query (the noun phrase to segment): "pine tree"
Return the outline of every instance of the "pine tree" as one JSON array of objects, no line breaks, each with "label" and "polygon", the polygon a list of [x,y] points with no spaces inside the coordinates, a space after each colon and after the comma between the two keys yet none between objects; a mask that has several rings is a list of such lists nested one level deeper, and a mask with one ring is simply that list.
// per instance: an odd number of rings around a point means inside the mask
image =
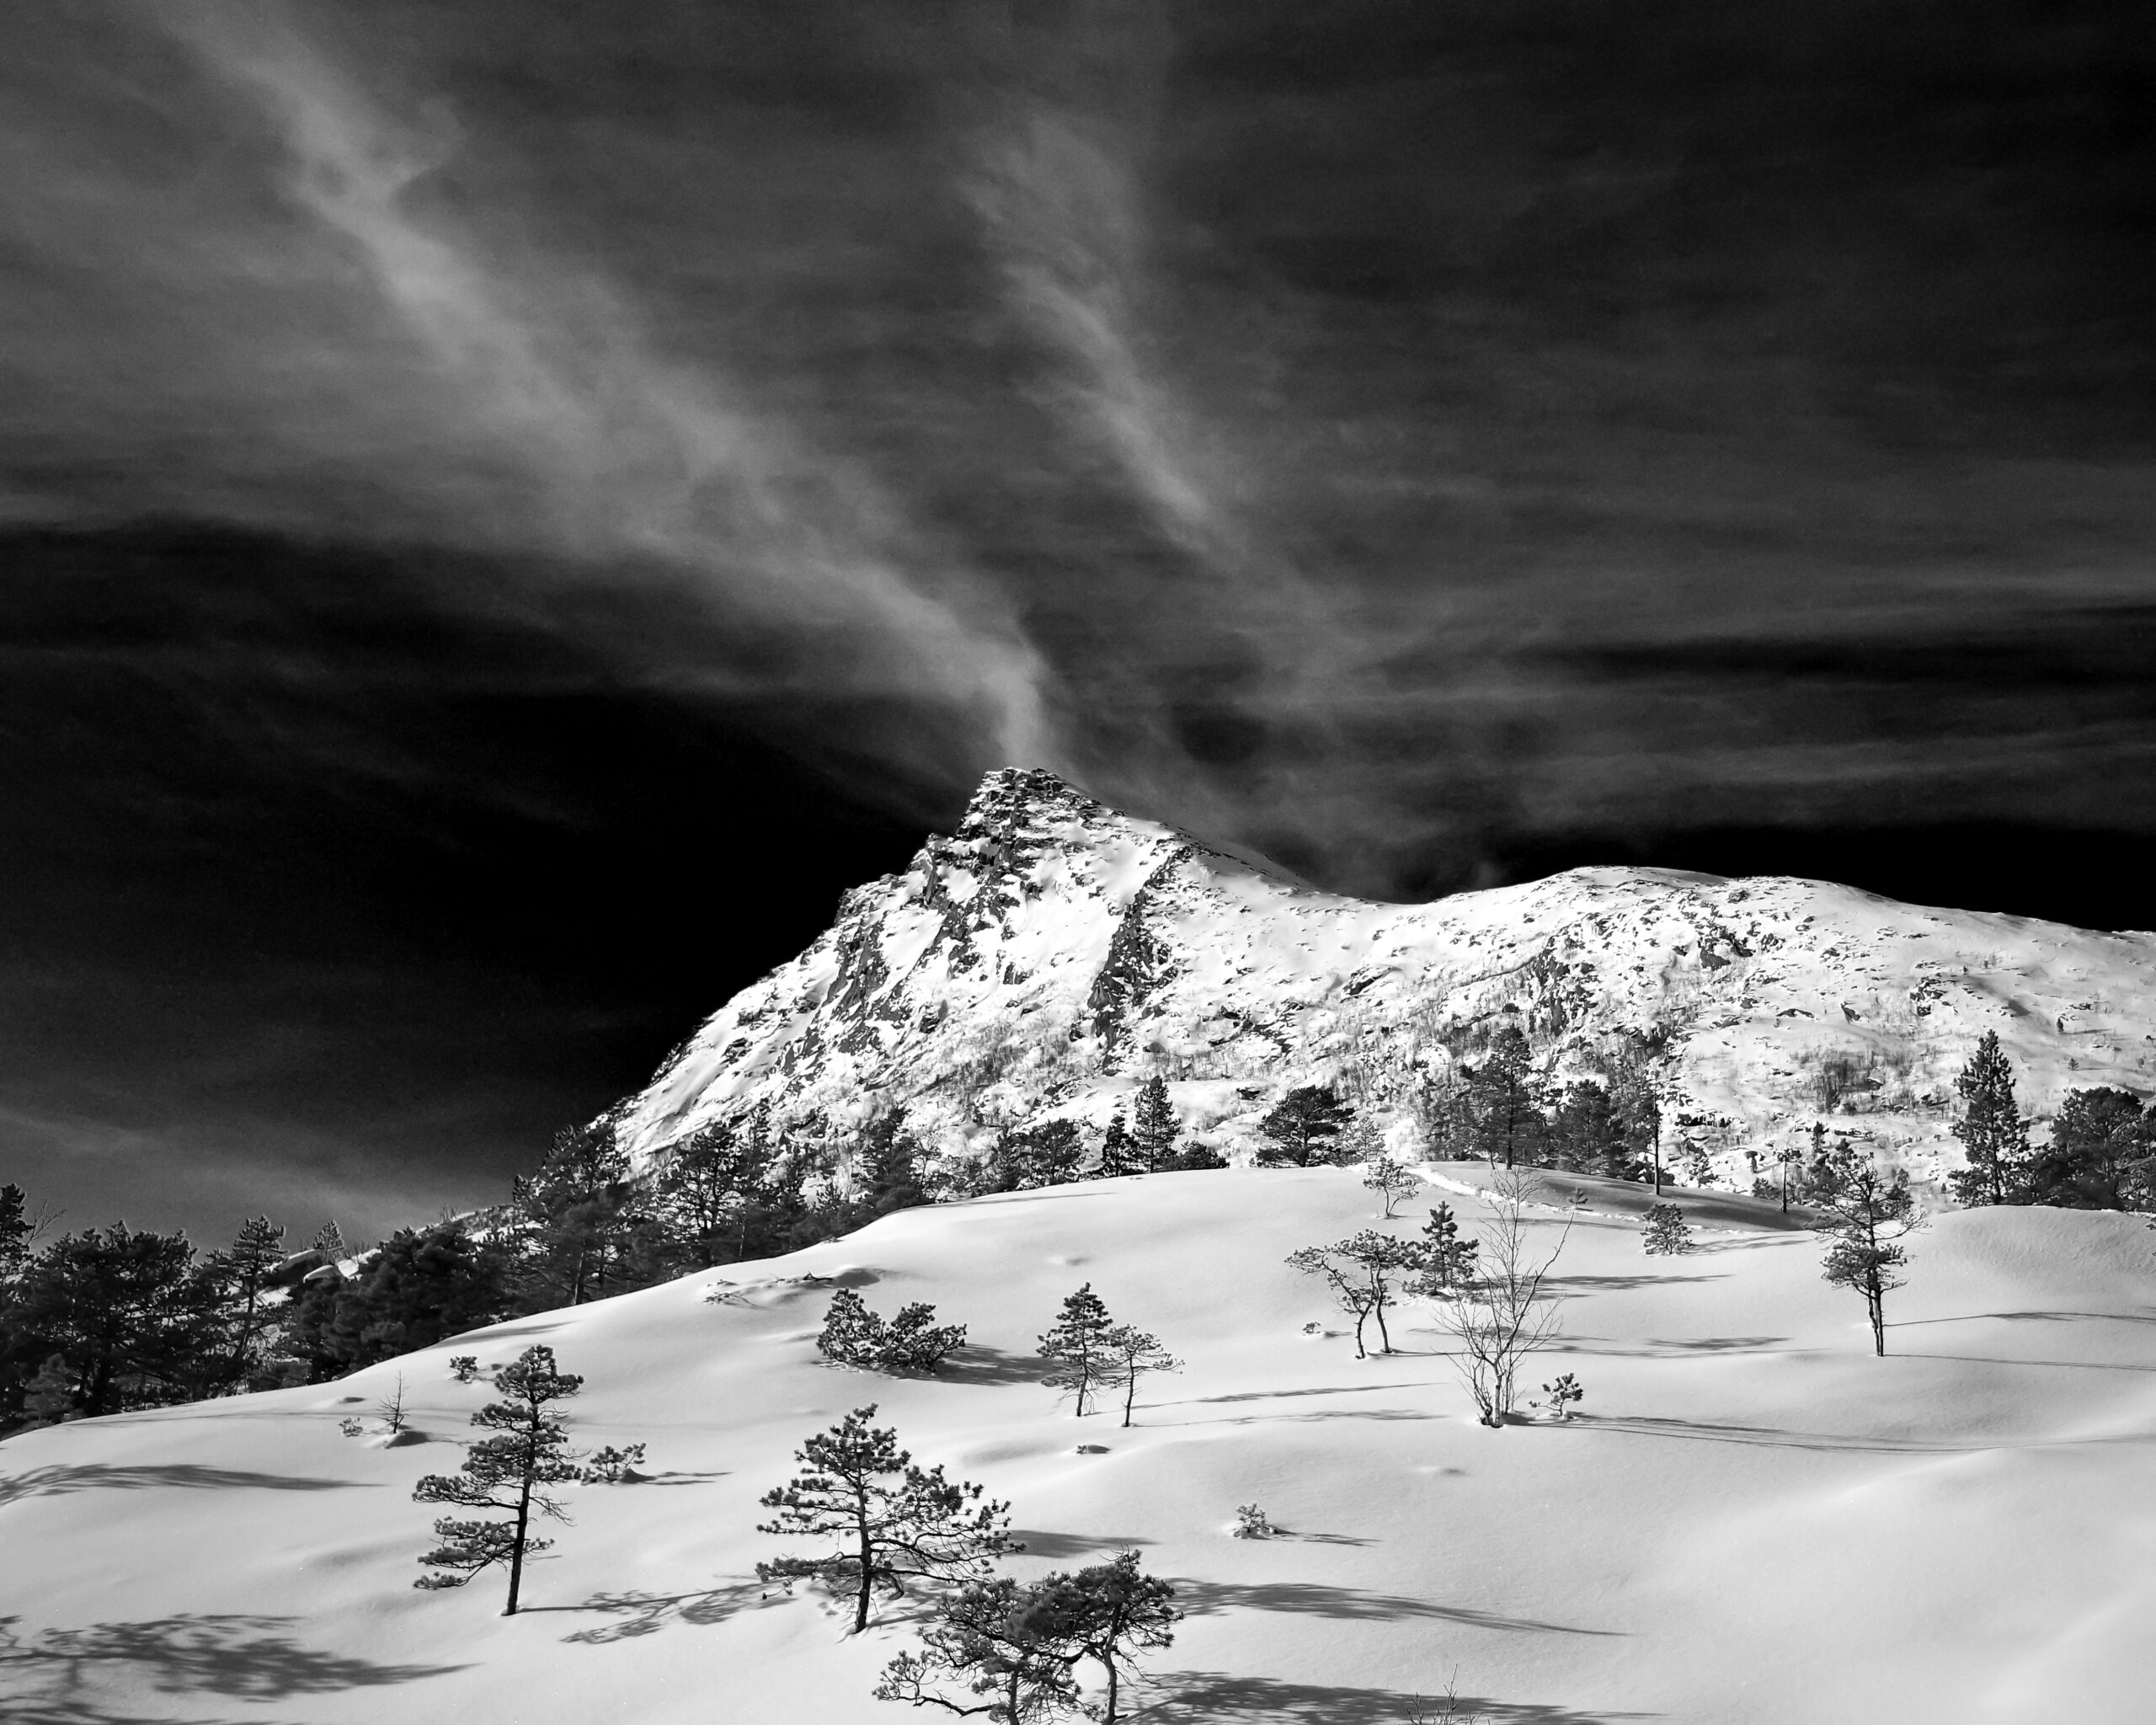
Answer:
[{"label": "pine tree", "polygon": [[325,1258],[332,1263],[349,1257],[349,1250],[338,1223],[334,1219],[323,1222],[318,1230],[311,1243],[312,1249],[323,1254]]},{"label": "pine tree", "polygon": [[1183,1362],[1170,1354],[1157,1338],[1129,1325],[1118,1325],[1107,1331],[1101,1338],[1109,1361],[1110,1381],[1122,1386],[1124,1396],[1123,1428],[1131,1427],[1138,1385],[1144,1376],[1181,1371]]},{"label": "pine tree", "polygon": [[1662,1178],[1660,1151],[1662,1111],[1653,1076],[1654,1043],[1636,1038],[1628,1043],[1612,1065],[1610,1094],[1612,1130],[1619,1161],[1607,1171],[1621,1178],[1636,1178],[1651,1173],[1656,1196],[1660,1197]]},{"label": "pine tree", "polygon": [[1479,1247],[1474,1239],[1460,1240],[1458,1222],[1449,1203],[1438,1202],[1428,1216],[1420,1242],[1423,1273],[1416,1291],[1441,1295],[1464,1286],[1474,1279]]},{"label": "pine tree", "polygon": [[1126,1549],[1109,1562],[1080,1570],[1063,1584],[1064,1616],[1076,1626],[1076,1640],[1082,1653],[1102,1666],[1105,1681],[1105,1703],[1098,1716],[1100,1725],[1118,1725],[1120,1681],[1132,1672],[1136,1654],[1142,1651],[1163,1649],[1173,1642],[1173,1626],[1182,1615],[1174,1605],[1174,1587],[1164,1579],[1142,1574],[1138,1551]]},{"label": "pine tree", "polygon": [[441,1573],[420,1578],[414,1585],[424,1589],[458,1588],[493,1564],[507,1564],[510,1574],[504,1616],[517,1612],[525,1558],[552,1544],[531,1534],[534,1515],[561,1523],[568,1519],[550,1487],[621,1476],[623,1463],[642,1456],[642,1445],[588,1458],[568,1449],[563,1421],[553,1405],[577,1396],[584,1384],[582,1376],[559,1372],[552,1349],[535,1345],[494,1374],[494,1386],[504,1399],[486,1405],[472,1417],[472,1423],[498,1434],[471,1443],[459,1476],[426,1476],[414,1487],[414,1501],[496,1511],[506,1519],[438,1519],[433,1530],[442,1544],[418,1561]]},{"label": "pine tree", "polygon": [[2056,1113],[2049,1144],[2035,1155],[2026,1188],[2030,1202],[2057,1207],[2111,1210],[2129,1209],[2138,1171],[2156,1154],[2156,1109],[2145,1110],[2137,1097],[2116,1087],[2069,1091]]},{"label": "pine tree", "polygon": [[1262,1166],[1312,1166],[1323,1162],[1331,1141],[1337,1137],[1353,1116],[1353,1109],[1338,1097],[1332,1086],[1303,1086],[1290,1090],[1262,1121],[1259,1129],[1267,1145],[1257,1159]]},{"label": "pine tree", "polygon": [[1484,1060],[1470,1071],[1468,1106],[1474,1125],[1473,1151],[1494,1166],[1501,1162],[1507,1168],[1540,1160],[1548,1126],[1539,1106],[1539,1090],[1528,1040],[1518,1026],[1508,1024],[1497,1032]]},{"label": "pine tree", "polygon": [[2027,1133],[2015,1098],[2012,1070],[1995,1032],[1987,1031],[1955,1083],[1963,1104],[1961,1117],[1951,1129],[1963,1146],[1967,1166],[1948,1175],[1956,1199],[1969,1206],[2025,1202],[2031,1155]]},{"label": "pine tree", "polygon": [[1822,1279],[1859,1292],[1865,1300],[1876,1354],[1884,1357],[1884,1295],[1904,1284],[1896,1272],[1907,1260],[1900,1240],[1923,1225],[1903,1171],[1884,1174],[1870,1159],[1846,1148],[1838,1152],[1812,1202],[1826,1216],[1817,1231],[1828,1237]]},{"label": "pine tree", "polygon": [[17,1279],[29,1262],[34,1226],[28,1213],[26,1194],[19,1186],[11,1183],[0,1186],[0,1288]]},{"label": "pine tree", "polygon": [[625,1266],[638,1220],[636,1189],[629,1179],[628,1160],[609,1120],[562,1130],[537,1171],[514,1182],[512,1202],[523,1220],[521,1258],[514,1278],[526,1311],[584,1303],[623,1290]]},{"label": "pine tree", "polygon": [[1368,1164],[1363,1186],[1380,1194],[1385,1218],[1392,1218],[1396,1205],[1421,1189],[1422,1183],[1420,1177],[1405,1165],[1387,1155],[1381,1154]]},{"label": "pine tree", "polygon": [[1550,1124],[1549,1139],[1551,1164],[1563,1170],[1598,1174],[1613,1173],[1625,1160],[1609,1092],[1603,1084],[1584,1078],[1568,1084],[1557,1103]]},{"label": "pine tree", "polygon": [[851,1162],[857,1207],[865,1213],[864,1220],[926,1203],[919,1168],[921,1146],[906,1128],[904,1110],[894,1110],[878,1118],[857,1140]]},{"label": "pine tree", "polygon": [[1114,1325],[1103,1303],[1087,1284],[1065,1300],[1055,1324],[1038,1338],[1040,1356],[1052,1363],[1054,1369],[1041,1380],[1044,1385],[1075,1396],[1077,1418],[1092,1412],[1090,1403],[1105,1386],[1113,1383],[1113,1361],[1105,1340]]},{"label": "pine tree", "polygon": [[840,1362],[886,1371],[936,1370],[948,1354],[965,1344],[966,1326],[936,1326],[934,1306],[921,1301],[907,1304],[888,1324],[851,1290],[842,1288],[835,1293],[817,1346],[826,1357]]},{"label": "pine tree", "polygon": [[855,1632],[867,1629],[877,1589],[902,1597],[910,1581],[957,1584],[983,1578],[988,1561],[1008,1548],[1008,1504],[985,1499],[979,1485],[947,1480],[941,1466],[924,1471],[899,1446],[894,1429],[871,1426],[877,1410],[873,1404],[849,1413],[838,1425],[806,1439],[795,1455],[804,1470],[787,1485],[765,1493],[760,1506],[779,1512],[758,1532],[835,1542],[824,1554],[760,1562],[756,1573],[767,1582],[812,1578],[853,1601]]},{"label": "pine tree", "polygon": [[131,1230],[122,1221],[109,1228],[61,1236],[30,1259],[12,1287],[6,1310],[7,1355],[22,1362],[62,1354],[75,1372],[72,1390],[79,1415],[88,1418],[198,1399],[218,1387],[225,1355],[219,1345],[218,1287],[198,1263],[185,1235]]},{"label": "pine tree", "polygon": [[1133,1136],[1123,1110],[1117,1108],[1105,1131],[1100,1152],[1099,1177],[1106,1179],[1148,1172],[1147,1162],[1139,1145]]},{"label": "pine tree", "polygon": [[255,1344],[262,1329],[262,1300],[269,1273],[284,1258],[285,1228],[264,1215],[243,1220],[231,1248],[216,1257],[213,1268],[223,1281],[225,1295],[231,1332],[230,1350],[223,1376],[227,1386],[244,1387],[254,1365]]},{"label": "pine tree", "polygon": [[1177,1157],[1174,1166],[1177,1169],[1185,1171],[1205,1171],[1225,1169],[1230,1166],[1227,1158],[1209,1146],[1194,1140],[1186,1144]]},{"label": "pine tree", "polygon": [[841,1287],[835,1293],[817,1342],[818,1350],[825,1357],[844,1365],[873,1365],[880,1352],[883,1327],[880,1320],[853,1290]]},{"label": "pine tree", "polygon": [[1135,1103],[1131,1134],[1139,1159],[1147,1172],[1161,1172],[1177,1165],[1177,1122],[1162,1078],[1157,1074],[1147,1076],[1141,1086]]},{"label": "pine tree", "polygon": [[1649,1255],[1680,1255],[1689,1252],[1694,1242],[1682,1209],[1673,1203],[1658,1203],[1649,1206],[1642,1242],[1644,1252]]},{"label": "pine tree", "polygon": [[[1102,1725],[1118,1725],[1121,1683],[1132,1674],[1138,1653],[1171,1646],[1178,1612],[1170,1583],[1142,1574],[1137,1552],[1125,1551],[1111,1562],[1070,1573],[1054,1573],[1027,1585],[1004,1578],[969,1582],[940,1601],[935,1623],[923,1633],[923,1652],[900,1655],[887,1666],[875,1693],[877,1699],[940,1707],[953,1714],[982,1716],[1001,1725],[1033,1725],[1081,1712],[1073,1668],[1089,1659],[1099,1663],[1104,1674],[1104,1704],[1083,1711]],[[965,1696],[987,1698],[974,1704],[942,1692],[944,1685],[958,1684]]]},{"label": "pine tree", "polygon": [[1298,1271],[1321,1277],[1332,1291],[1339,1305],[1356,1319],[1355,1338],[1358,1358],[1368,1358],[1364,1341],[1366,1322],[1374,1316],[1380,1325],[1382,1353],[1391,1354],[1385,1312],[1397,1299],[1396,1278],[1425,1267],[1424,1253],[1418,1243],[1365,1230],[1330,1247],[1301,1248],[1285,1261]]}]

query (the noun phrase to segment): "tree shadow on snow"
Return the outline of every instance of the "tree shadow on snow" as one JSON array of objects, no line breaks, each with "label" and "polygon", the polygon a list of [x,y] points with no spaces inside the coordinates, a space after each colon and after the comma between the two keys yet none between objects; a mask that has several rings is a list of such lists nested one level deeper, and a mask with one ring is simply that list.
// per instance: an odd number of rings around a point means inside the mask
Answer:
[{"label": "tree shadow on snow", "polygon": [[934,1373],[904,1374],[931,1380],[979,1386],[1028,1384],[1038,1386],[1051,1365],[1037,1354],[1011,1354],[985,1344],[969,1343],[949,1356]]},{"label": "tree shadow on snow", "polygon": [[1598,1337],[1571,1335],[1552,1343],[1550,1352],[1594,1356],[1672,1359],[1706,1355],[1764,1354],[1786,1351],[1790,1338],[1785,1337],[1717,1337],[1673,1339],[1651,1338],[1639,1345],[1620,1344]]},{"label": "tree shadow on snow", "polygon": [[1140,1548],[1153,1543],[1150,1540],[1135,1535],[1088,1535],[1028,1530],[1013,1530],[1013,1536],[1028,1556],[1054,1560],[1075,1560]]},{"label": "tree shadow on snow", "polygon": [[104,1668],[136,1667],[147,1673],[152,1688],[166,1694],[224,1696],[255,1702],[391,1685],[447,1674],[467,1668],[460,1665],[384,1664],[302,1646],[286,1631],[291,1617],[216,1614],[180,1614],[161,1619],[100,1624],[77,1630],[46,1630],[24,1639],[13,1616],[0,1620],[0,1678],[45,1689],[45,1696],[8,1696],[0,1714],[13,1722],[42,1719],[120,1722],[83,1693]]},{"label": "tree shadow on snow", "polygon": [[2069,1322],[2076,1320],[2094,1320],[2137,1324],[2156,1324],[2156,1315],[2120,1312],[2097,1312],[2067,1310],[2031,1310],[2027,1311],[1978,1312],[1926,1320],[1901,1320],[1889,1325],[1892,1328],[1906,1328],[1934,1325],[1996,1320],[2012,1322]]},{"label": "tree shadow on snow", "polygon": [[616,1620],[572,1632],[561,1638],[565,1642],[594,1646],[654,1634],[674,1621],[703,1627],[763,1604],[781,1602],[787,1596],[752,1578],[668,1596],[634,1590],[597,1594],[577,1605],[529,1608],[534,1612],[598,1612]]},{"label": "tree shadow on snow", "polygon": [[206,1489],[263,1489],[312,1492],[352,1488],[375,1488],[371,1482],[266,1473],[189,1464],[153,1464],[131,1466],[82,1464],[49,1466],[0,1480],[0,1508],[26,1498],[94,1490]]},{"label": "tree shadow on snow", "polygon": [[1780,1429],[1644,1416],[1591,1415],[1582,1413],[1568,1423],[1577,1429],[1617,1432],[1690,1440],[1820,1451],[1891,1454],[1965,1454],[1996,1445],[1803,1432]]},{"label": "tree shadow on snow", "polygon": [[1731,1272],[1690,1274],[1662,1272],[1645,1272],[1625,1274],[1581,1274],[1547,1277],[1544,1287],[1559,1294],[1621,1291],[1665,1284],[1705,1283],[1729,1279]]},{"label": "tree shadow on snow", "polygon": [[[1442,1691],[1421,1696],[1390,1690],[1299,1684],[1215,1672],[1189,1670],[1161,1674],[1148,1685],[1152,1699],[1143,1717],[1168,1725],[1205,1725],[1224,1720],[1292,1722],[1292,1725],[1398,1725],[1435,1713]],[[1487,1697],[1460,1695],[1454,1704],[1460,1719],[1479,1718],[1488,1725],[1609,1725],[1663,1717],[1635,1712],[1589,1712],[1546,1704],[1508,1702]]]},{"label": "tree shadow on snow", "polygon": [[1234,1609],[1278,1611],[1351,1621],[1397,1621],[1413,1618],[1431,1619],[1497,1631],[1550,1633],[1601,1637],[1622,1637],[1624,1632],[1589,1629],[1439,1604],[1429,1599],[1315,1584],[1288,1582],[1246,1583],[1177,1578],[1175,1582],[1177,1600],[1188,1616],[1208,1616]]}]

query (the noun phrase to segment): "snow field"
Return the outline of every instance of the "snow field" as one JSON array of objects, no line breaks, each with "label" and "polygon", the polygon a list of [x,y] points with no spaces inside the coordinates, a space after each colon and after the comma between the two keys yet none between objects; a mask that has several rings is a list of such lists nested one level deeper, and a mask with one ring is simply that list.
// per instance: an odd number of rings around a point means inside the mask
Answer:
[{"label": "snow field", "polygon": [[[1566,1336],[1523,1381],[1577,1372],[1588,1397],[1574,1423],[1481,1428],[1422,1307],[1401,1312],[1394,1356],[1357,1361],[1345,1319],[1282,1259],[1369,1225],[1414,1233],[1428,1200],[1385,1224],[1354,1169],[1177,1174],[1077,1185],[898,1214],[848,1239],[574,1310],[518,1320],[329,1385],[27,1433],[0,1447],[0,1516],[13,1649],[0,1659],[0,1718],[88,1722],[457,1718],[493,1722],[892,1722],[914,1716],[868,1697],[881,1664],[910,1643],[901,1610],[857,1640],[813,1591],[762,1599],[752,1566],[784,1546],[753,1530],[800,1439],[872,1401],[913,1453],[1011,1501],[1022,1575],[1138,1547],[1191,1612],[1141,1694],[1152,1720],[1396,1721],[1451,1676],[1491,1722],[1962,1725],[2044,1717],[2097,1725],[2145,1719],[2156,1520],[2145,1487],[2156,1439],[2156,1239],[2133,1217],[2022,1210],[1947,1215],[1913,1239],[1909,1287],[1889,1298],[1889,1359],[1871,1357],[1860,1300],[1818,1281],[1817,1243],[1726,1196],[1688,1258],[1642,1255],[1634,1190],[1569,1175],[1548,1184],[1601,1206],[1575,1216],[1556,1274]],[[450,1379],[451,1353],[497,1365],[537,1341],[589,1382],[568,1411],[579,1444],[648,1442],[648,1482],[568,1493],[574,1523],[527,1573],[527,1612],[504,1620],[495,1577],[444,1594],[412,1589],[435,1511],[408,1498],[419,1474],[452,1470],[485,1387]],[[1062,1298],[1084,1281],[1189,1363],[1141,1390],[1136,1430],[1059,1408],[1032,1352]],[[975,1343],[942,1379],[892,1380],[821,1364],[813,1346],[831,1284],[842,1279],[880,1311],[926,1299]],[[386,1449],[337,1434],[402,1372],[422,1443]],[[1230,1539],[1235,1505],[1257,1501],[1285,1532],[1267,1541]],[[1471,1232],[1488,1215],[1480,1199],[1439,1189]],[[1566,1224],[1554,1209],[1531,1224],[1551,1244]]]}]

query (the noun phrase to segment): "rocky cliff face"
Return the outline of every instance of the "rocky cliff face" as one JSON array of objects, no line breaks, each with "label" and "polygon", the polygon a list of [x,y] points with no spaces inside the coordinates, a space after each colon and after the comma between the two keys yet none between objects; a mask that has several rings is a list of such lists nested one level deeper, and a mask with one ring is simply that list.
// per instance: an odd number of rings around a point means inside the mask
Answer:
[{"label": "rocky cliff face", "polygon": [[1417,1093],[1505,1023],[1518,1023],[1553,1078],[1589,1073],[1629,1034],[1663,1037],[1666,1142],[1695,1145],[1724,1181],[1748,1184],[1752,1163],[1821,1120],[1931,1177],[1957,1153],[1948,1131],[1953,1078],[1984,1030],[1998,1030],[2016,1070],[2024,1110],[2046,1116],[2068,1087],[2100,1084],[2156,1088],[2156,936],[2099,934],[2015,917],[1908,906],[1820,882],[1604,868],[1408,906],[1330,896],[1160,825],[1121,815],[1046,772],[1005,770],[986,778],[953,836],[931,838],[908,869],[847,894],[834,927],[803,953],[721,1007],[621,1115],[625,1141],[647,1162],[698,1126],[766,1107],[775,1120],[837,1137],[892,1107],[943,1155],[976,1155],[1001,1127],[1065,1115],[1102,1124],[1149,1073],[1163,1076],[1187,1130],[1231,1155],[1250,1146],[1257,1121],[1288,1087],[1330,1081],[1396,1133],[1412,1135]]}]

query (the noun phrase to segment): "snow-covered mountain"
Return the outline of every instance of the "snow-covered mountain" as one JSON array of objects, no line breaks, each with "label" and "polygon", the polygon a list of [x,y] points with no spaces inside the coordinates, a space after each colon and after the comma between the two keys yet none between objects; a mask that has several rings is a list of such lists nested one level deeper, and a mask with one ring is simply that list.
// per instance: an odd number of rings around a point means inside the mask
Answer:
[{"label": "snow-covered mountain", "polygon": [[1996,1030],[2015,1067],[2023,1108],[2041,1122],[2068,1088],[2100,1084],[2156,1090],[2156,935],[2098,933],[2016,916],[1910,906],[1829,884],[1778,877],[1740,879],[1612,866],[1408,906],[1336,897],[1167,826],[1116,813],[1048,772],[1004,769],[985,780],[953,837],[931,837],[906,869],[848,893],[833,927],[806,951],[721,1007],[620,1115],[625,1141],[646,1162],[692,1130],[767,1105],[776,1120],[839,1133],[892,1106],[944,1155],[978,1152],[1000,1128],[1065,1114],[1101,1124],[1149,1073],[1164,1076],[1187,1130],[1230,1153],[1248,1147],[1257,1122],[1289,1087],[1330,1081],[1397,1135],[1415,1132],[1417,1090],[1508,1021],[1520,1024],[1552,1077],[1590,1073],[1627,1033],[1668,1038],[1662,1079],[1672,1147],[1697,1144],[1724,1183],[1748,1185],[1753,1163],[1819,1120],[1931,1178],[1959,1155],[1949,1132],[1953,1079],[1983,1031]]}]

